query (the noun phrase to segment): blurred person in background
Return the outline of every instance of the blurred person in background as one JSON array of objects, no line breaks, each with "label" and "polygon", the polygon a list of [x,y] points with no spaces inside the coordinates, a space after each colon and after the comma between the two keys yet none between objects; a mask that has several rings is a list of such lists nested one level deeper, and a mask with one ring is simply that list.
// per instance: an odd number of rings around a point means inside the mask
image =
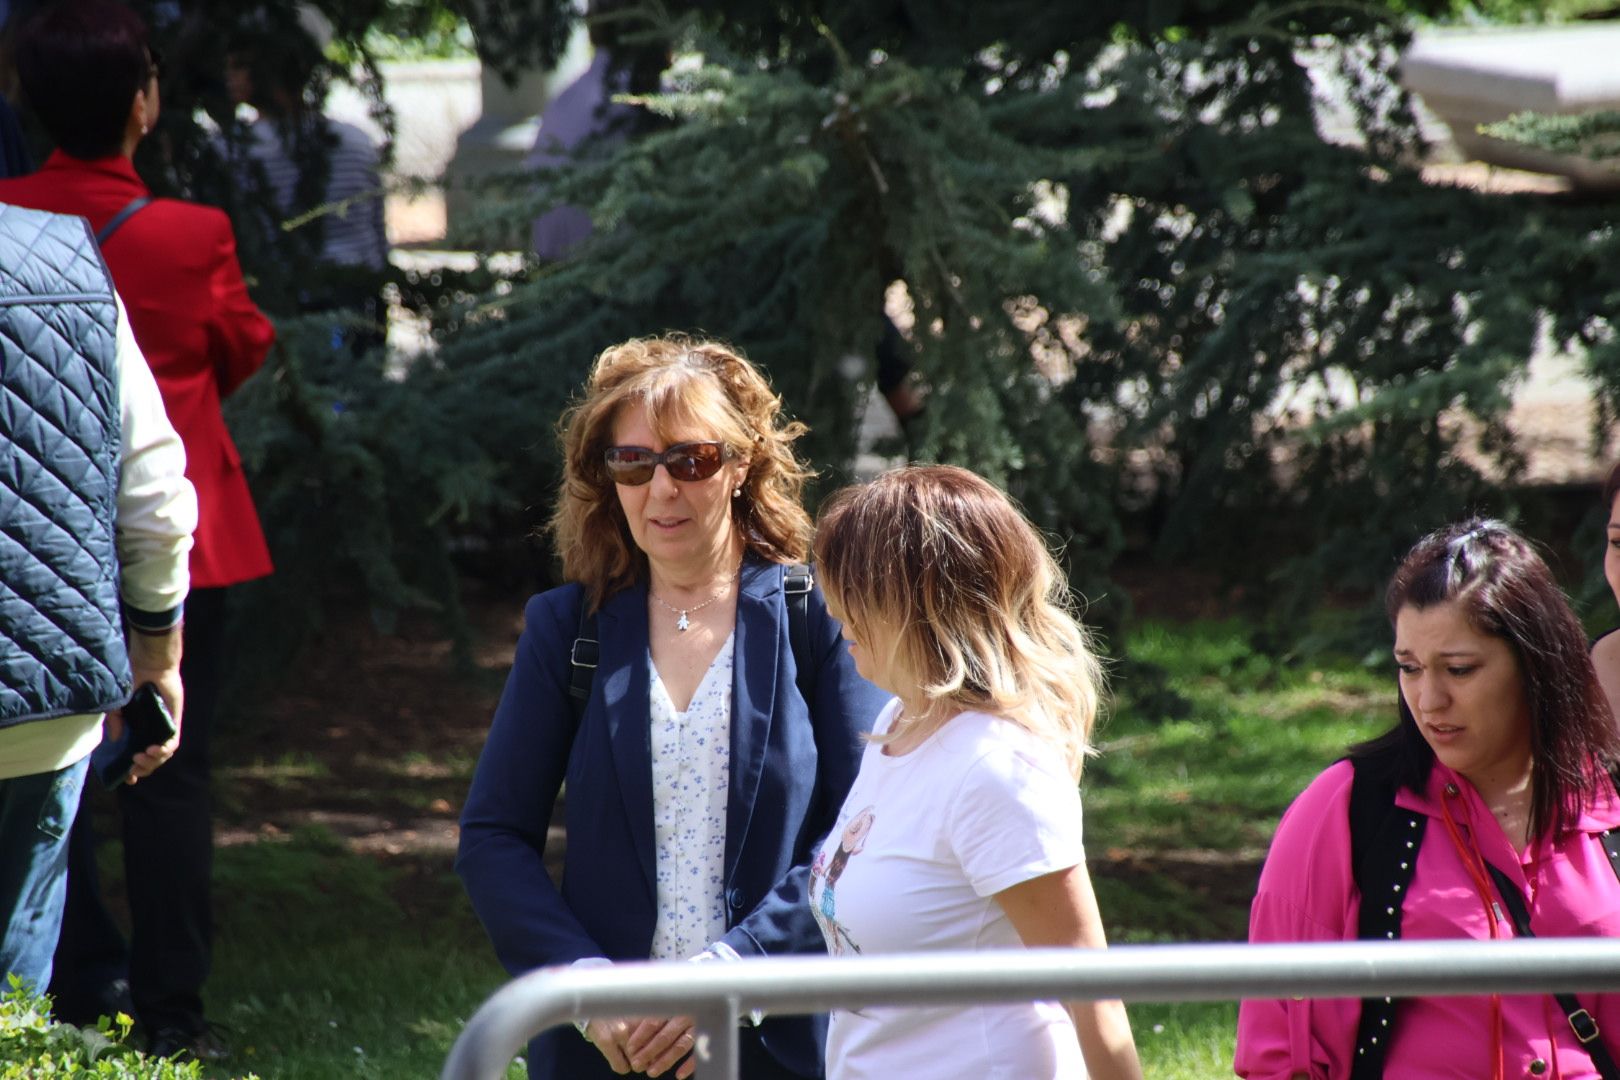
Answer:
[{"label": "blurred person in background", "polygon": [[19,29],[15,54],[23,96],[57,147],[37,173],[0,182],[0,202],[83,216],[95,231],[109,270],[128,307],[130,325],[157,381],[168,415],[186,447],[186,475],[196,489],[200,517],[191,554],[182,669],[187,705],[185,737],[173,760],[151,780],[118,789],[132,933],[128,944],[101,899],[88,815],[80,815],[71,843],[68,900],[52,989],[64,1019],[86,1021],[131,1004],[153,1051],[165,1055],[185,1050],[202,1059],[219,1059],[227,1048],[205,1019],[202,995],[212,951],[210,741],[224,661],[226,591],[230,585],[268,575],[273,567],[242,467],[221,412],[221,401],[261,366],[274,339],[274,328],[247,295],[229,220],[218,210],[173,199],[154,199],[132,165],[135,149],[159,118],[162,67],[140,18],[118,0],[64,0],[45,6]]},{"label": "blurred person in background", "polygon": [[[653,38],[651,29],[635,26],[635,0],[592,0],[585,17],[592,53],[590,65],[548,103],[542,112],[534,145],[524,164],[539,170],[564,170],[586,155],[605,151],[655,128],[664,121],[645,107],[614,101],[614,96],[655,94],[661,91],[661,77],[673,60],[667,41]],[[593,232],[593,224],[584,208],[561,204],[540,214],[531,225],[534,251],[544,262],[564,259]]]},{"label": "blurred person in background", "polygon": [[[307,4],[292,8],[255,8],[243,18],[229,41],[225,67],[225,85],[233,104],[250,106],[256,115],[225,146],[232,173],[243,190],[267,195],[257,205],[273,207],[280,220],[263,222],[274,250],[301,261],[299,307],[305,313],[329,312],[343,317],[331,329],[333,347],[358,355],[385,343],[387,309],[379,292],[389,265],[380,150],[360,127],[325,116],[322,110],[327,83],[322,72],[323,46],[331,33],[322,16]],[[311,217],[288,231],[282,224],[305,215]]]},{"label": "blurred person in background", "polygon": [[[593,52],[590,65],[543,108],[533,148],[523,163],[533,169],[560,172],[595,155],[606,155],[627,140],[638,139],[669,122],[644,106],[613,99],[622,96],[654,95],[663,91],[662,78],[674,60],[670,47],[658,28],[638,19],[643,11],[636,0],[591,0],[585,20]],[[882,309],[873,346],[877,387],[906,434],[926,407],[905,338]],[[532,221],[532,249],[543,263],[567,259],[595,230],[588,211],[578,205],[560,204],[545,210]]]},{"label": "blurred person in background", "polygon": [[0,141],[0,178],[25,175],[34,170],[34,161],[27,145],[21,123],[12,101],[17,91],[11,47],[14,10],[10,0],[0,0],[0,96]]}]

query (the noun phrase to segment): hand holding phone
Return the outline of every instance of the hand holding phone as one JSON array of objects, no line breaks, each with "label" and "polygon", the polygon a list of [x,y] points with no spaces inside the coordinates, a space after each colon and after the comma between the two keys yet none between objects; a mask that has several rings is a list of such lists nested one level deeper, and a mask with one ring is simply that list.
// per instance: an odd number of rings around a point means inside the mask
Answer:
[{"label": "hand holding phone", "polygon": [[150,746],[165,744],[177,734],[178,728],[167,706],[153,683],[147,682],[137,688],[129,701],[121,711],[124,729],[117,740],[104,739],[102,743],[91,755],[91,764],[104,786],[110,789],[127,782],[135,765],[135,755]]}]

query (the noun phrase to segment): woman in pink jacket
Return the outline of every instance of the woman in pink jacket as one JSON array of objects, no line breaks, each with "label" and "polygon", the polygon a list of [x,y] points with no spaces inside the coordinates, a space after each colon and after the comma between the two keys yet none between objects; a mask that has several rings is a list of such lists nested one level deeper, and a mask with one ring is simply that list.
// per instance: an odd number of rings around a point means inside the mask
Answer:
[{"label": "woman in pink jacket", "polygon": [[[1277,830],[1251,911],[1251,941],[1336,940],[1620,936],[1620,850],[1608,831],[1620,825],[1620,802],[1610,775],[1620,759],[1620,737],[1592,668],[1583,631],[1545,564],[1526,540],[1498,521],[1475,520],[1442,529],[1422,539],[1400,565],[1387,594],[1399,693],[1399,723],[1320,775],[1289,808]],[[1620,1046],[1620,995],[1494,995],[1403,999],[1247,1001],[1240,1008],[1235,1071],[1249,1078],[1491,1078],[1516,1077],[1609,1078]]]}]

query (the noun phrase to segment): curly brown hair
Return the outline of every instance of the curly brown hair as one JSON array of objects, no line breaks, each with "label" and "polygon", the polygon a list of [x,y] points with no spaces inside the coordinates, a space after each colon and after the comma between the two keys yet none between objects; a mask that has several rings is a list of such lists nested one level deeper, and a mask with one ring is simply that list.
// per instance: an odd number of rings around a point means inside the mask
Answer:
[{"label": "curly brown hair", "polygon": [[559,496],[550,524],[567,579],[584,585],[590,609],[647,574],[646,556],[635,545],[603,460],[618,416],[626,406],[645,406],[660,437],[670,441],[676,432],[707,431],[749,464],[741,498],[732,500],[733,519],[747,550],[768,561],[789,563],[806,561],[812,524],[801,502],[804,482],[815,474],[794,454],[793,443],[808,430],[804,424],[783,418],[781,402],[762,373],[733,348],[720,342],[673,335],[632,339],[604,350],[596,359],[580,399],[570,406],[559,422],[564,467]]}]

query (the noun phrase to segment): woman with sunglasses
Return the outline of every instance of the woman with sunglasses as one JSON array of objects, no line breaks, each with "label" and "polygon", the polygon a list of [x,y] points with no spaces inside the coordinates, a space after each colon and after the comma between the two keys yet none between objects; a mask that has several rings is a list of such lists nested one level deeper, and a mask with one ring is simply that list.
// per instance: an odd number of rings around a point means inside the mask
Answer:
[{"label": "woman with sunglasses", "polygon": [[[883,703],[880,693],[858,675],[818,592],[793,565],[806,559],[811,523],[799,500],[808,471],[792,450],[805,427],[783,419],[779,400],[756,368],[723,344],[675,337],[631,340],[598,357],[582,397],[563,418],[564,477],[552,527],[568,584],[531,599],[512,670],[463,810],[457,868],[502,962],[513,976],[540,966],[655,959],[725,960],[756,955],[823,951],[821,935],[805,902],[810,852],[827,832],[858,765],[862,739]],[[635,1073],[691,1075],[694,1031],[688,1018],[634,1022],[601,1017],[580,1028],[543,1032],[528,1048],[530,1076],[571,1080]],[[821,1076],[825,1017],[782,1017],[744,1026],[741,1074],[751,1079]],[[559,886],[548,876],[543,855],[554,802],[565,781],[568,854]],[[586,702],[576,715],[571,688]]]}]

